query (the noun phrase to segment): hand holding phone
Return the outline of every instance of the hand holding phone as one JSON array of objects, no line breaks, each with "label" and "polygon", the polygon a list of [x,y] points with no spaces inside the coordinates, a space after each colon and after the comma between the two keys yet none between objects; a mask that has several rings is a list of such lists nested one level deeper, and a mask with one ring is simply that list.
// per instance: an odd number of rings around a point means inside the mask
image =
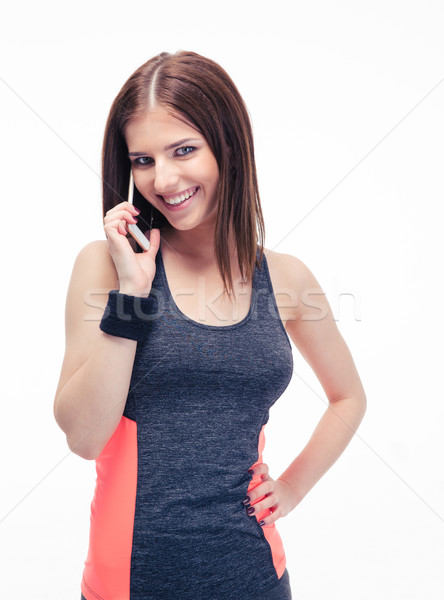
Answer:
[{"label": "hand holding phone", "polygon": [[[130,234],[144,251],[148,250],[150,246],[150,242],[142,232],[138,226],[134,224],[127,224],[127,228]],[[133,205],[134,187],[134,181],[133,177],[132,170],[130,170],[130,176],[128,196],[128,203]]]}]

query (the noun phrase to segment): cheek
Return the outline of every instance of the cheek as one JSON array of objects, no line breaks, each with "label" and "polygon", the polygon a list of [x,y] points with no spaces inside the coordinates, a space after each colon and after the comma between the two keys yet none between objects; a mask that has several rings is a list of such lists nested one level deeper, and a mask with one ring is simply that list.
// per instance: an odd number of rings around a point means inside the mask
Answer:
[{"label": "cheek", "polygon": [[214,189],[216,188],[219,182],[220,178],[219,173],[219,169],[216,161],[213,156],[207,162],[206,169],[207,175],[208,173],[208,178],[209,182]]},{"label": "cheek", "polygon": [[134,172],[134,181],[136,186],[141,193],[148,192],[150,187],[152,187],[153,183],[153,177],[146,172]]}]

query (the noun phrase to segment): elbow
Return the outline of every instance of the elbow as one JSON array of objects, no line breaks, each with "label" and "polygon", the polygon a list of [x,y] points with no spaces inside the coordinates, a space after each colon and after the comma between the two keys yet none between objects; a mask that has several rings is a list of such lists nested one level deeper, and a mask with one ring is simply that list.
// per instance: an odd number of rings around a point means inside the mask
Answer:
[{"label": "elbow", "polygon": [[66,435],[67,444],[71,452],[84,459],[91,461],[96,459],[100,454],[102,449],[100,449],[84,440],[73,439],[72,436]]},{"label": "elbow", "polygon": [[95,460],[99,455],[102,449],[97,447],[97,444],[93,444],[93,440],[87,439],[91,436],[87,435],[79,438],[79,435],[72,431],[72,423],[70,419],[67,419],[56,400],[54,407],[54,417],[59,427],[65,434],[66,440],[69,450],[73,453],[86,460]]},{"label": "elbow", "polygon": [[53,415],[56,422],[60,429],[67,435],[69,423],[63,409],[63,404],[60,399],[60,394],[55,397],[53,405]]},{"label": "elbow", "polygon": [[355,394],[346,396],[336,400],[329,400],[330,407],[334,407],[337,402],[343,406],[347,416],[347,422],[354,427],[353,428],[357,429],[363,420],[367,407],[367,400],[365,392]]},{"label": "elbow", "polygon": [[361,423],[365,415],[367,408],[367,399],[364,391],[363,393],[356,398],[356,403],[358,407],[359,415],[359,423]]},{"label": "elbow", "polygon": [[351,397],[353,401],[354,412],[357,420],[358,424],[360,424],[364,417],[367,409],[367,399],[365,391],[361,381],[359,381],[359,385],[357,385],[356,389],[352,392]]}]

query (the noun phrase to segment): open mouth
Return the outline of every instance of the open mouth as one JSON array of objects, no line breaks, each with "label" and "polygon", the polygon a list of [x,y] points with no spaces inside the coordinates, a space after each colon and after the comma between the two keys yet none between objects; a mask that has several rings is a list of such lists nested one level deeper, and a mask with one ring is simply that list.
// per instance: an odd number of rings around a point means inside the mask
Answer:
[{"label": "open mouth", "polygon": [[162,197],[163,202],[170,207],[174,207],[179,206],[183,204],[195,195],[198,189],[198,186],[194,186],[196,187],[190,188],[183,193],[177,196],[166,199]]}]

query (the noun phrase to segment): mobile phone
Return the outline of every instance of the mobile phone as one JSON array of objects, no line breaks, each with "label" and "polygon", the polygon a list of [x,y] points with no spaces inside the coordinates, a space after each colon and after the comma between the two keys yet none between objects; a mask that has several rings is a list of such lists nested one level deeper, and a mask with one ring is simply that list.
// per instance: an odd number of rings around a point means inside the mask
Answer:
[{"label": "mobile phone", "polygon": [[[142,232],[138,226],[134,224],[127,224],[127,228],[129,232],[134,239],[144,251],[148,250],[150,246],[150,242]],[[130,176],[128,196],[128,202],[133,205],[134,187],[134,181],[133,177],[132,170],[130,170]]]}]

